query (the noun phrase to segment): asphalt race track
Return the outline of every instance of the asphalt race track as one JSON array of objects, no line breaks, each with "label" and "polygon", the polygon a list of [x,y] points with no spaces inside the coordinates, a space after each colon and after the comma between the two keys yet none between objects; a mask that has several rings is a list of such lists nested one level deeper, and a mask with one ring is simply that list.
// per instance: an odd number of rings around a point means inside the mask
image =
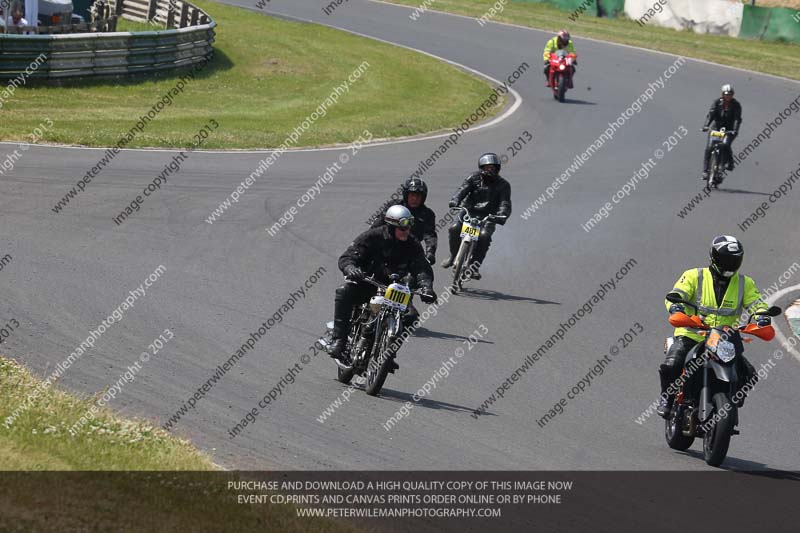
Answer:
[{"label": "asphalt race track", "polygon": [[[670,333],[662,298],[685,268],[705,266],[711,237],[722,233],[740,236],[746,249],[744,269],[764,290],[800,259],[799,191],[790,191],[743,233],[737,226],[800,166],[798,113],[793,114],[729,176],[724,185],[683,218],[677,214],[701,189],[702,121],[722,82],[734,83],[745,121],[734,150],[741,150],[800,93],[799,83],[688,59],[543,206],[525,220],[520,215],[677,59],[673,56],[574,37],[580,58],[575,90],[559,105],[544,86],[540,57],[548,33],[431,12],[412,22],[408,8],[360,0],[351,0],[326,17],[322,1],[272,0],[263,12],[318,22],[419,49],[504,81],[524,61],[531,66],[513,86],[523,100],[514,113],[496,125],[466,134],[424,176],[431,189],[427,203],[441,216],[451,195],[485,150],[510,157],[501,174],[512,183],[514,214],[497,232],[479,281],[451,300],[399,354],[400,372],[388,378],[382,397],[372,398],[358,390],[321,424],[317,417],[345,391],[327,355],[314,356],[289,383],[286,370],[302,361],[332,315],[334,289],[341,281],[336,259],[383,200],[441,144],[442,138],[364,147],[355,155],[347,148],[287,152],[212,225],[205,219],[258,165],[265,153],[193,153],[174,176],[121,226],[111,221],[175,156],[169,151],[124,151],[58,215],[50,209],[103,156],[103,150],[33,146],[0,181],[0,252],[14,257],[0,272],[0,317],[22,323],[3,350],[43,375],[51,370],[161,264],[167,270],[65,375],[61,385],[88,395],[109,386],[166,327],[176,335],[110,403],[113,408],[163,425],[320,266],[326,270],[276,325],[175,424],[172,432],[190,438],[226,468],[274,469],[704,470],[700,442],[685,454],[667,449],[661,419],[654,415],[641,424],[635,421],[656,398],[664,338]],[[741,435],[733,439],[725,466],[737,470],[798,470],[800,361],[787,354],[758,386],[741,413]],[[632,258],[629,272],[481,417],[470,414]],[[344,152],[351,156],[332,182],[273,237],[266,232]],[[461,347],[467,349],[446,377],[388,432],[383,425]],[[536,423],[614,347],[620,348],[604,372],[542,428]],[[658,164],[589,233],[581,227],[651,158]],[[228,432],[283,379],[280,395],[233,439]],[[759,368],[780,342],[749,344],[748,357]],[[513,156],[508,147],[526,131],[534,138]],[[618,340],[638,322],[643,329],[625,349]],[[482,326],[488,333],[469,349],[464,340]],[[449,273],[436,266],[436,290],[450,283]],[[17,146],[1,144],[0,160]],[[798,273],[779,288],[800,284]],[[447,246],[443,229],[437,261]],[[198,128],[214,116],[198,116]],[[784,318],[775,321],[788,334]]]}]

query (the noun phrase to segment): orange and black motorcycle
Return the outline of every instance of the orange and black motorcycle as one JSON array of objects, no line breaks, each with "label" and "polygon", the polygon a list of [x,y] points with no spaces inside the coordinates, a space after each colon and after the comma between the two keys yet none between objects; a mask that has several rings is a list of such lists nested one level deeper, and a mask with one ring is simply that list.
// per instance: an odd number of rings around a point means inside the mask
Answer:
[{"label": "orange and black motorcycle", "polygon": [[[760,315],[779,316],[781,308],[774,306],[763,312],[753,314],[747,324],[738,328],[727,326],[712,327],[704,323],[702,317],[678,312],[670,315],[669,322],[674,327],[685,327],[706,338],[694,346],[687,355],[679,382],[680,386],[671,411],[665,422],[665,437],[670,448],[683,451],[689,448],[696,437],[702,437],[705,463],[718,467],[726,458],[731,436],[739,433],[735,428],[738,423],[738,407],[744,398],[737,369],[740,365],[744,350],[744,343],[752,342],[752,338],[743,338],[742,333],[754,336],[767,341],[774,339],[775,331],[771,325],[759,327],[751,322],[754,317]],[[696,309],[696,305],[681,298],[678,293],[670,293],[665,297],[669,302],[683,304]],[[671,337],[665,343],[665,350],[669,349]]]}]

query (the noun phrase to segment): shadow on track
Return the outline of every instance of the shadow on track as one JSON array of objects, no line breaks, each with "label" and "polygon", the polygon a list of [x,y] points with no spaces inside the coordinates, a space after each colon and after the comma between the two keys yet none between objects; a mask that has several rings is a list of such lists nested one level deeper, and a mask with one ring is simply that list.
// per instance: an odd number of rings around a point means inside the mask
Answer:
[{"label": "shadow on track", "polygon": [[385,399],[401,403],[410,402],[423,407],[431,409],[443,410],[457,412],[471,413],[475,410],[469,407],[443,402],[437,401],[422,397],[417,403],[413,400],[413,394],[389,389],[384,387],[379,395]]},{"label": "shadow on track", "polygon": [[[448,339],[469,340],[469,338],[465,336],[454,334],[429,330],[421,326],[414,331],[414,337],[419,337],[441,339]],[[482,339],[478,339],[478,343],[494,344],[493,342]]]},{"label": "shadow on track", "polygon": [[736,189],[721,188],[714,191],[720,193],[740,194],[759,195],[766,196],[770,196],[770,193],[766,193],[762,192],[752,191]]},{"label": "shadow on track", "polygon": [[548,304],[555,305],[561,305],[560,302],[556,302],[523,296],[510,295],[487,289],[473,289],[464,287],[457,295],[472,298],[490,300],[515,301],[527,301],[542,305]]},{"label": "shadow on track", "polygon": [[588,101],[577,99],[565,98],[564,104],[586,105],[593,105],[591,106],[597,105],[596,103]]},{"label": "shadow on track", "polygon": [[[742,474],[753,475],[781,479],[796,481],[800,481],[800,472],[796,472],[772,469],[762,463],[751,461],[730,456],[727,456],[724,462],[718,469]],[[690,449],[682,453],[702,461],[704,457],[702,452]]]}]

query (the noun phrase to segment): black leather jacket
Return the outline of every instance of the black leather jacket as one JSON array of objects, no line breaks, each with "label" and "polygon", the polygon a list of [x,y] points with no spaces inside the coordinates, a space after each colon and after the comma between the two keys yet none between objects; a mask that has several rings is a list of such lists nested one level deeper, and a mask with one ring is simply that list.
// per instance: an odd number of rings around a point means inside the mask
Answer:
[{"label": "black leather jacket", "polygon": [[[510,183],[498,175],[493,182],[489,183],[483,180],[481,172],[476,172],[467,177],[452,199],[456,203],[467,208],[473,216],[485,217],[490,214],[501,216],[510,216],[512,209],[510,194]],[[502,219],[496,222],[502,225],[507,221]]]},{"label": "black leather jacket", "polygon": [[354,240],[340,257],[338,263],[339,269],[344,273],[347,266],[352,265],[361,269],[367,276],[374,275],[377,281],[388,285],[390,275],[394,273],[404,277],[408,273],[412,274],[412,279],[416,281],[416,286],[421,288],[426,287],[432,290],[433,272],[425,257],[421,244],[413,235],[409,235],[408,241],[400,241],[391,236],[389,226],[383,226],[365,231]]},{"label": "black leather jacket", "polygon": [[[427,254],[435,256],[438,240],[436,230],[436,220],[435,213],[431,209],[424,205],[416,208],[412,208],[404,204],[402,200],[386,202],[381,211],[383,213],[390,207],[394,205],[404,205],[409,209],[415,220],[411,233],[422,243]],[[380,227],[386,224],[382,216],[376,218],[370,227],[374,228]]]},{"label": "black leather jacket", "polygon": [[728,131],[732,130],[739,131],[742,121],[742,108],[740,103],[735,98],[731,100],[729,108],[725,110],[722,97],[713,101],[708,113],[704,127],[707,127],[714,123],[716,128],[725,127]]}]

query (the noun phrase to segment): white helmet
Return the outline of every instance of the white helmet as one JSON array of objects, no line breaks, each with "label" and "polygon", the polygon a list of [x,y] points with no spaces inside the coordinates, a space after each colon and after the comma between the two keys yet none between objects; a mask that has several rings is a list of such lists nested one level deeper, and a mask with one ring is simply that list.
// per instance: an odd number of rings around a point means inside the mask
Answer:
[{"label": "white helmet", "polygon": [[721,87],[721,91],[723,95],[729,95],[733,96],[735,94],[734,89],[732,84],[726,84]]},{"label": "white helmet", "polygon": [[410,228],[413,224],[414,218],[409,209],[402,205],[393,205],[387,210],[384,217],[385,222],[390,226],[393,226],[401,228]]}]

